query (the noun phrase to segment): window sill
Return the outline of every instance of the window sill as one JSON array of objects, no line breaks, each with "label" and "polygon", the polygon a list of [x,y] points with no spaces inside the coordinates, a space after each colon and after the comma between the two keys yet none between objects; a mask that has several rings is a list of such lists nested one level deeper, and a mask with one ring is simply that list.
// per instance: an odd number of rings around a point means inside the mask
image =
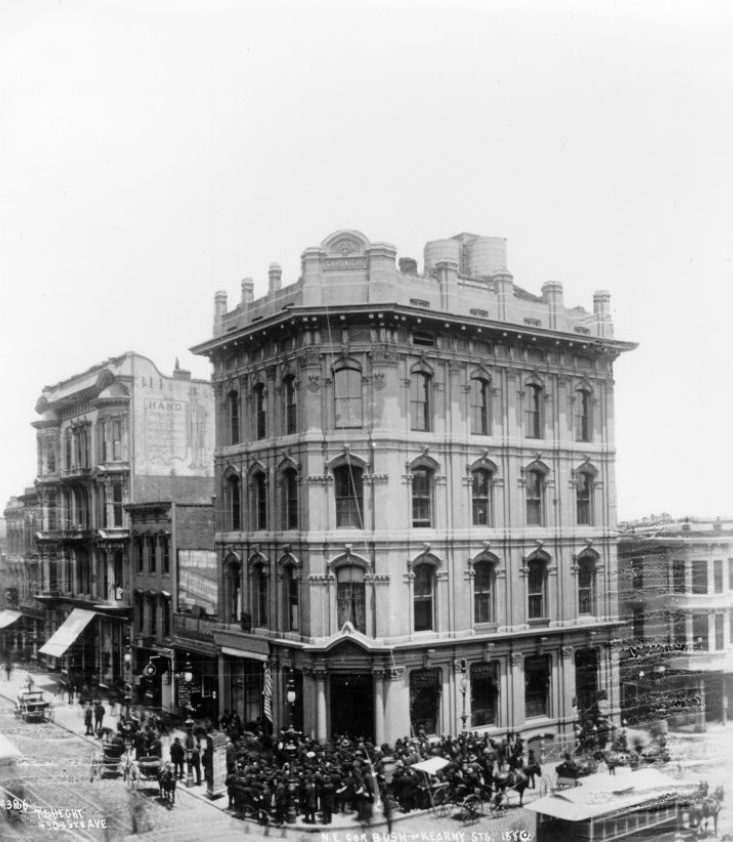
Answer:
[{"label": "window sill", "polygon": [[539,618],[537,619],[528,619],[527,624],[531,627],[549,627],[550,622],[549,618]]},{"label": "window sill", "polygon": [[489,621],[487,622],[475,622],[474,627],[477,631],[488,632],[496,632],[498,629],[498,624],[495,622]]}]

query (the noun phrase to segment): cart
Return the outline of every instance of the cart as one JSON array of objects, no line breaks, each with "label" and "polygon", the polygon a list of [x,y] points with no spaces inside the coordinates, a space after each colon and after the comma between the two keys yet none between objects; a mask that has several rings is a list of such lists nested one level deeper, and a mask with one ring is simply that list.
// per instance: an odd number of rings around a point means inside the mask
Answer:
[{"label": "cart", "polygon": [[136,763],[137,777],[135,781],[130,784],[139,788],[148,788],[143,783],[153,782],[160,789],[160,773],[163,766],[163,762],[161,758],[155,755],[148,755],[138,759]]},{"label": "cart", "polygon": [[51,704],[44,696],[43,691],[25,690],[21,690],[18,695],[15,711],[15,716],[26,722],[34,721],[39,722],[43,721],[50,722],[54,721],[54,710]]},{"label": "cart", "polygon": [[113,740],[102,744],[102,749],[100,753],[94,755],[91,762],[90,777],[90,781],[94,781],[96,778],[115,777],[123,775],[130,757],[126,753],[124,743]]}]

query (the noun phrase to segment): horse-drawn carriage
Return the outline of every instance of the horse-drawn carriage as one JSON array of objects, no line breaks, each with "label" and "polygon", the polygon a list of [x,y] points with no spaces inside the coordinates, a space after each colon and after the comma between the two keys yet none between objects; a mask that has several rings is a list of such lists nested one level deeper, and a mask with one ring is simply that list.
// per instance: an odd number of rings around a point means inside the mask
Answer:
[{"label": "horse-drawn carriage", "polygon": [[51,702],[44,697],[43,691],[26,689],[19,692],[17,699],[15,711],[15,716],[26,722],[34,721],[38,722],[45,721],[52,722],[54,719],[54,710]]},{"label": "horse-drawn carriage", "polygon": [[[484,775],[478,766],[472,775],[469,762],[467,775],[458,786],[446,779],[445,771],[453,762],[441,757],[433,757],[426,760],[413,764],[412,768],[423,772],[432,810],[439,817],[454,815],[466,824],[479,819],[487,811],[493,819],[504,815],[509,805],[509,792],[514,791],[519,795],[518,806],[522,806],[524,792],[529,784],[529,776],[526,771],[518,767],[516,761],[511,765],[504,764],[492,773]],[[431,775],[436,780],[430,781]]]},{"label": "horse-drawn carriage", "polygon": [[148,789],[151,782],[158,791],[159,798],[170,806],[175,804],[176,779],[175,772],[170,762],[164,762],[158,755],[146,755],[133,762],[126,778],[129,787],[136,789]]},{"label": "horse-drawn carriage", "polygon": [[100,752],[93,756],[90,771],[90,782],[98,778],[125,776],[130,763],[130,757],[123,740],[113,739],[102,743]]}]

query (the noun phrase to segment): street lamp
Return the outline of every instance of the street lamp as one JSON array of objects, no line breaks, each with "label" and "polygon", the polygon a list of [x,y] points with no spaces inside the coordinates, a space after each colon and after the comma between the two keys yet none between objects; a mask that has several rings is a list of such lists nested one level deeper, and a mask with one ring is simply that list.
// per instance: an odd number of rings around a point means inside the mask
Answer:
[{"label": "street lamp", "polygon": [[296,695],[294,679],[291,672],[291,676],[288,682],[286,697],[289,708],[289,729],[292,733],[294,730],[294,707],[296,700]]},{"label": "street lamp", "polygon": [[[460,689],[462,697],[462,712],[460,717],[462,724],[462,731],[465,735],[466,727],[466,723],[468,716],[466,712],[466,696],[468,685],[466,660],[462,658],[460,664],[461,668]],[[465,740],[464,742],[464,754],[466,749]]]},{"label": "street lamp", "polygon": [[189,788],[193,786],[193,752],[195,741],[193,730],[194,726],[194,721],[191,715],[193,708],[191,704],[191,686],[193,679],[193,670],[191,662],[190,653],[187,653],[183,676],[187,691],[187,702],[186,706],[189,714],[185,722],[186,733],[185,740],[187,767],[186,787]]},{"label": "street lamp", "polygon": [[297,697],[295,687],[294,674],[291,669],[287,687],[286,698],[289,709],[289,718],[288,741],[286,748],[289,760],[288,764],[289,770],[288,775],[289,775],[287,787],[288,797],[286,822],[290,823],[295,823],[297,819],[297,809],[298,787],[297,783],[293,776],[293,763],[297,750],[295,742],[294,717],[294,708]]},{"label": "street lamp", "polygon": [[132,657],[130,645],[126,645],[124,656],[123,655],[125,678],[125,694],[123,699],[125,706],[125,716],[128,720],[130,715],[131,691],[131,667]]}]

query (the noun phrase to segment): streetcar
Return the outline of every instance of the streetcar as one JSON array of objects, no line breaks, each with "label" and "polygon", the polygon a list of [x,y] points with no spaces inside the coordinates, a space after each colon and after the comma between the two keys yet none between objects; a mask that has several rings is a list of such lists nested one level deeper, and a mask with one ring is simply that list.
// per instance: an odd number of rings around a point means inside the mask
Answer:
[{"label": "streetcar", "polygon": [[537,814],[536,842],[604,842],[672,839],[681,832],[693,826],[693,806],[700,791],[700,782],[692,779],[677,780],[654,769],[631,770],[619,769],[616,775],[594,775],[584,779],[580,786],[558,790],[525,806]]}]

